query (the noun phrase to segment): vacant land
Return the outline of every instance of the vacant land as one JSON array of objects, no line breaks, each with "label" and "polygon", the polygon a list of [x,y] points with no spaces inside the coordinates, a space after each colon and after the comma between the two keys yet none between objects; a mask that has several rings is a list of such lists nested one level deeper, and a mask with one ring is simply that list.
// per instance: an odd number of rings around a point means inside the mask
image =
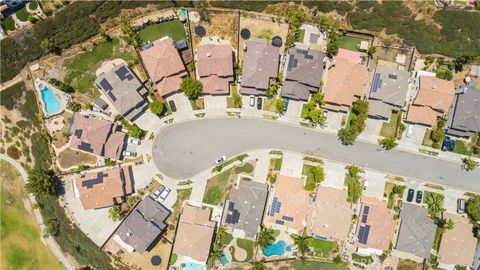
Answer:
[{"label": "vacant land", "polygon": [[91,154],[69,148],[66,148],[66,149],[58,154],[58,161],[61,167],[65,169],[72,167],[83,165],[95,165],[97,161],[97,157]]},{"label": "vacant land", "polygon": [[238,26],[237,16],[229,15],[210,15],[210,23],[202,22],[195,23],[191,23],[192,31],[192,39],[193,47],[197,48],[201,40],[201,37],[199,37],[194,34],[193,33],[196,26],[201,25],[206,28],[206,37],[211,37],[215,36],[223,40],[231,41],[230,42],[233,48],[237,49],[237,24]]},{"label": "vacant land", "polygon": [[384,122],[382,125],[381,131],[380,132],[380,136],[393,138],[397,137],[397,135],[398,129],[401,123],[401,113],[393,113],[390,118],[389,122]]},{"label": "vacant land", "polygon": [[223,201],[226,195],[228,186],[231,181],[231,177],[232,169],[229,169],[215,176],[207,181],[207,185],[204,197],[203,198],[203,202],[209,204],[216,205],[220,205]]},{"label": "vacant land", "polygon": [[152,42],[161,38],[168,36],[172,38],[175,41],[186,39],[186,34],[182,23],[178,20],[172,20],[156,24],[150,25],[139,31],[139,35],[143,42],[151,41]]},{"label": "vacant land", "polygon": [[23,181],[18,173],[13,166],[6,162],[0,160],[1,198],[1,224],[2,230],[1,235],[2,257],[0,269],[63,269],[62,265],[57,260],[46,246],[41,241],[41,234],[40,229],[32,213],[32,207],[25,196],[23,185]]},{"label": "vacant land", "polygon": [[397,270],[421,270],[422,268],[422,264],[417,263],[414,261],[410,260],[400,259],[397,268]]}]

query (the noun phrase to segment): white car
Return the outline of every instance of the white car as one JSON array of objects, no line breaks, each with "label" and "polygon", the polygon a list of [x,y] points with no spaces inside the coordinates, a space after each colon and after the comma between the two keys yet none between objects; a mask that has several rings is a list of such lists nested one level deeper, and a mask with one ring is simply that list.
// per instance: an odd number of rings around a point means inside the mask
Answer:
[{"label": "white car", "polygon": [[409,138],[413,136],[413,130],[414,126],[412,125],[408,125],[406,133],[406,137],[407,137]]},{"label": "white car", "polygon": [[140,145],[140,140],[133,138],[129,137],[128,139],[128,143],[136,145]]},{"label": "white car", "polygon": [[224,156],[226,155],[222,156],[215,161],[216,164],[220,164],[226,161],[226,156]]},{"label": "white car", "polygon": [[162,203],[165,200],[171,191],[169,188],[165,188],[161,194],[159,195],[159,199]]},{"label": "white car", "polygon": [[363,191],[366,191],[367,188],[369,183],[369,180],[364,180],[363,183]]},{"label": "white car", "polygon": [[123,151],[123,156],[126,157],[136,157],[137,155],[137,153],[129,151]]},{"label": "white car", "polygon": [[251,107],[254,107],[255,103],[255,96],[251,95],[250,96],[250,102],[249,102]]}]

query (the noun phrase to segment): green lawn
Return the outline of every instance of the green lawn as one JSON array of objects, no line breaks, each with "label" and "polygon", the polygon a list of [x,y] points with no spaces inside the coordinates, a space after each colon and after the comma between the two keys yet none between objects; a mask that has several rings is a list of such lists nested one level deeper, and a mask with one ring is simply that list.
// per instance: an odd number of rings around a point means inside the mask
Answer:
[{"label": "green lawn", "polygon": [[243,239],[237,239],[237,246],[243,249],[247,252],[247,258],[243,261],[246,262],[247,262],[251,260],[253,256],[254,248],[254,242],[249,240]]},{"label": "green lawn", "polygon": [[442,228],[441,227],[437,227],[436,230],[434,240],[432,247],[433,250],[438,251],[440,244],[443,233],[444,232]]},{"label": "green lawn", "polygon": [[274,98],[263,98],[263,110],[268,111],[270,111],[276,113],[281,113],[277,110],[276,105],[276,101],[280,99]]},{"label": "green lawn", "polygon": [[259,39],[265,39],[267,43],[267,44],[271,44],[272,38],[274,35],[273,31],[270,29],[264,29],[259,33],[255,36],[255,37]]},{"label": "green lawn", "polygon": [[357,262],[362,263],[367,265],[373,262],[373,258],[370,256],[362,256],[356,253],[353,253],[352,256],[352,260]]},{"label": "green lawn", "polygon": [[254,169],[254,166],[250,163],[245,163],[244,165],[240,167],[236,167],[235,169],[235,173],[237,174],[242,173],[252,173]]},{"label": "green lawn", "polygon": [[207,188],[204,195],[203,199],[203,203],[211,204],[214,205],[218,205],[222,202],[225,195],[225,191],[227,187],[229,178],[232,171],[232,168],[225,171],[208,180],[207,184]]},{"label": "green lawn", "polygon": [[223,247],[223,245],[227,245],[233,240],[233,236],[231,234],[224,232],[220,240],[220,243]]},{"label": "green lawn", "polygon": [[280,171],[281,169],[282,164],[283,160],[282,158],[274,158],[276,159],[271,159],[270,164],[271,162],[271,165],[275,171]]},{"label": "green lawn", "polygon": [[92,49],[78,55],[66,63],[66,76],[64,80],[65,82],[81,93],[91,93],[98,96],[98,90],[95,88],[94,83],[96,76],[96,71],[101,65],[105,61],[116,58],[120,58],[126,61],[129,66],[141,63],[140,62],[135,52],[133,47],[115,38],[112,42],[104,42],[99,44]]},{"label": "green lawn", "polygon": [[281,231],[279,230],[274,230],[274,233],[271,235],[275,238],[276,238],[280,235]]},{"label": "green lawn", "polygon": [[296,42],[298,42],[303,43],[305,32],[305,30],[303,29],[301,29],[297,32],[299,32],[297,38],[296,37]]},{"label": "green lawn", "polygon": [[382,125],[381,131],[380,132],[380,136],[387,137],[396,137],[397,130],[399,123],[400,120],[401,122],[401,113],[393,113],[390,118],[389,122],[384,122]]},{"label": "green lawn", "polygon": [[184,201],[189,199],[192,191],[191,187],[190,189],[185,189],[177,190],[177,199],[174,205],[173,206],[173,217],[174,223],[176,223],[175,220],[176,221],[179,215],[182,205],[182,204]]},{"label": "green lawn", "polygon": [[456,141],[455,139],[455,144],[453,152],[456,153],[464,155],[470,155],[470,152],[467,146],[463,140],[461,140],[457,139]]},{"label": "green lawn", "polygon": [[0,263],[0,269],[63,269],[62,266],[50,251],[40,240],[41,232],[33,214],[28,212],[24,207],[23,199],[25,195],[23,188],[23,181],[13,166],[6,162],[0,160],[0,168],[1,166],[0,177],[2,179],[1,188],[1,210],[0,215],[1,233],[0,244],[2,247],[2,259]]},{"label": "green lawn", "polygon": [[341,48],[353,51],[359,51],[358,48],[361,41],[368,41],[368,40],[360,38],[353,37],[347,36],[340,36],[338,40],[338,47]]},{"label": "green lawn", "polygon": [[21,21],[25,22],[28,21],[28,18],[30,14],[26,9],[26,6],[24,6],[24,7],[15,12],[17,18]]},{"label": "green lawn", "polygon": [[11,17],[7,17],[3,19],[2,18],[2,23],[6,30],[9,31],[14,31],[15,29],[15,23],[13,18]]},{"label": "green lawn", "polygon": [[326,270],[347,270],[350,268],[344,264],[337,264],[325,262],[315,261],[298,260],[294,260],[287,263],[291,268],[287,268],[287,269],[298,270],[319,270],[317,269]]},{"label": "green lawn", "polygon": [[36,10],[38,7],[38,3],[35,1],[31,1],[33,2],[29,2],[29,6],[30,10]]},{"label": "green lawn", "polygon": [[174,253],[173,252],[170,258],[169,265],[171,265],[175,264],[176,260],[177,262],[178,256],[178,255]]},{"label": "green lawn", "polygon": [[236,83],[232,83],[231,85],[230,83],[231,95],[227,97],[227,108],[238,108],[235,105],[235,100],[233,96],[235,95],[239,95],[238,90],[238,85]]},{"label": "green lawn", "polygon": [[351,109],[348,114],[347,120],[346,123],[346,128],[348,129],[350,126],[352,121],[355,117],[355,115]]},{"label": "green lawn", "polygon": [[338,246],[337,242],[330,241],[318,239],[316,238],[309,238],[308,241],[310,247],[312,247],[316,254],[323,257],[327,257],[330,253],[334,251]]},{"label": "green lawn", "polygon": [[321,182],[323,179],[324,175],[323,168],[319,166],[315,166],[304,164],[303,166],[303,170],[302,174],[307,176],[307,179],[305,185],[305,189],[309,191],[314,191],[316,187],[316,184]]},{"label": "green lawn", "polygon": [[174,20],[151,25],[146,27],[138,32],[143,42],[152,41],[152,42],[163,37],[167,36],[171,37],[175,42],[182,39],[186,39],[186,34],[184,28],[182,24],[179,20]]}]

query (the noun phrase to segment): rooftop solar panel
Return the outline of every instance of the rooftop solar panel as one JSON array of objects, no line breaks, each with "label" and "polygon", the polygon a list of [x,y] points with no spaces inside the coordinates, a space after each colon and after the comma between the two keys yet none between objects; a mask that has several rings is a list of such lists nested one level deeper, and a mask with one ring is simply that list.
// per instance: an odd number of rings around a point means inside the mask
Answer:
[{"label": "rooftop solar panel", "polygon": [[229,210],[231,211],[234,210],[234,203],[233,202],[229,202],[228,209]]},{"label": "rooftop solar panel", "polygon": [[133,75],[130,72],[125,66],[122,66],[115,71],[115,72],[118,77],[123,81],[123,80],[128,79],[129,81],[133,79]]},{"label": "rooftop solar panel", "polygon": [[388,74],[389,79],[396,80],[397,79],[397,75],[395,74]]},{"label": "rooftop solar panel", "polygon": [[364,206],[364,212],[362,213],[367,214],[369,213],[369,206]]},{"label": "rooftop solar panel", "polygon": [[284,225],[284,221],[282,220],[276,220],[275,223],[280,225]]},{"label": "rooftop solar panel", "polygon": [[93,149],[90,144],[85,142],[81,142],[81,144],[77,146],[78,148],[78,149],[88,152],[93,152]]},{"label": "rooftop solar panel", "polygon": [[365,225],[367,226],[361,226],[359,230],[358,239],[359,243],[366,244],[368,239],[370,227],[370,225]]},{"label": "rooftop solar panel", "polygon": [[100,83],[101,88],[106,91],[111,91],[113,89],[109,82],[105,79],[105,78],[101,80]]},{"label": "rooftop solar panel", "polygon": [[293,64],[294,56],[295,55],[291,54],[290,53],[289,58],[288,64],[287,71],[291,71]]},{"label": "rooftop solar panel", "polygon": [[315,59],[314,58],[313,55],[311,55],[307,54],[306,56],[305,54],[305,58],[311,60]]},{"label": "rooftop solar panel", "polygon": [[81,138],[81,136],[83,132],[83,130],[81,129],[75,129],[74,134],[77,138]]},{"label": "rooftop solar panel", "polygon": [[107,93],[109,97],[110,97],[112,101],[116,101],[117,99],[111,91],[110,91]]},{"label": "rooftop solar panel", "polygon": [[85,187],[90,188],[97,184],[103,183],[103,179],[104,175],[102,172],[98,172],[97,174],[97,178],[88,180],[82,182],[82,186],[87,186]]},{"label": "rooftop solar panel", "polygon": [[375,73],[372,84],[371,89],[371,91],[375,93],[375,91],[376,93],[379,87],[380,89],[381,82],[380,77],[380,73]]}]

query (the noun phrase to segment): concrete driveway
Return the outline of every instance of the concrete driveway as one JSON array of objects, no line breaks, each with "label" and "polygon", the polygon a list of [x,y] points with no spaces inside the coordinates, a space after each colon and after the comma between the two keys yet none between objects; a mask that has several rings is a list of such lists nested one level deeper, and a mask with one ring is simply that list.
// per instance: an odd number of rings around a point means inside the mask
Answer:
[{"label": "concrete driveway", "polygon": [[183,112],[192,112],[193,110],[191,106],[190,102],[186,96],[182,93],[177,93],[167,98],[167,101],[171,101],[170,100],[174,101],[175,105],[176,105],[177,111],[176,113]]},{"label": "concrete driveway", "polygon": [[378,145],[360,141],[350,146],[343,146],[336,135],[291,125],[286,125],[278,121],[271,121],[258,119],[236,118],[216,118],[214,119],[201,119],[176,123],[167,126],[160,130],[155,139],[153,147],[153,159],[158,169],[167,176],[178,179],[185,179],[214,166],[214,160],[220,155],[233,156],[243,152],[259,149],[275,149],[286,150],[303,154],[322,157],[345,164],[355,164],[381,172],[386,172],[412,179],[422,179],[444,185],[479,192],[480,188],[478,181],[480,177],[480,170],[468,172],[461,170],[459,163],[453,162],[419,154],[395,149],[388,151],[381,151]]},{"label": "concrete driveway", "polygon": [[379,199],[383,199],[383,197],[385,185],[386,180],[383,173],[376,172],[368,170],[365,170],[365,172],[363,175],[363,179],[367,180],[369,181],[366,190],[363,191],[363,195],[369,196],[370,197],[374,197]]},{"label": "concrete driveway", "polygon": [[427,127],[422,126],[418,125],[413,125],[413,133],[411,137],[410,138],[406,136],[407,129],[404,134],[401,141],[403,144],[416,151],[418,150],[418,147],[422,145],[424,135],[427,128]]},{"label": "concrete driveway", "polygon": [[332,132],[337,132],[342,126],[342,119],[344,115],[346,118],[346,114],[344,113],[335,112],[329,111],[327,116],[326,125],[325,129],[326,129]]},{"label": "concrete driveway", "polygon": [[227,100],[226,96],[216,96],[206,95],[208,96],[204,96],[204,101],[205,109],[223,109],[227,108]]},{"label": "concrete driveway", "polygon": [[303,156],[298,154],[292,153],[284,153],[283,155],[283,159],[280,174],[283,175],[297,178],[301,178],[303,169]]},{"label": "concrete driveway", "polygon": [[306,102],[293,100],[290,99],[289,102],[287,109],[286,113],[285,111],[285,116],[289,117],[300,118],[303,105]]},{"label": "concrete driveway", "polygon": [[364,130],[359,137],[375,141],[379,138],[379,134],[383,123],[385,122],[381,120],[379,120],[367,118],[366,122],[366,126]]},{"label": "concrete driveway", "polygon": [[150,130],[156,123],[161,121],[159,118],[159,117],[147,110],[138,118],[133,122],[138,125],[141,128],[145,130]]},{"label": "concrete driveway", "polygon": [[345,175],[346,173],[345,166],[339,163],[336,163],[328,161],[324,161],[324,165],[325,177],[324,181],[321,182],[321,186],[330,187],[339,189],[343,189],[344,187]]}]

